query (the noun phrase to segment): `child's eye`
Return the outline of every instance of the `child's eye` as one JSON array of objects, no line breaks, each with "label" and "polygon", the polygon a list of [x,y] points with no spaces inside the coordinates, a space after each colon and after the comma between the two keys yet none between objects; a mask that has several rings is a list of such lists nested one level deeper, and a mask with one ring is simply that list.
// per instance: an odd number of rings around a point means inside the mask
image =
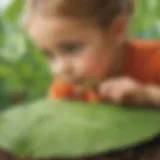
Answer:
[{"label": "child's eye", "polygon": [[49,59],[53,59],[54,58],[54,54],[50,52],[46,52],[44,53],[47,58]]},{"label": "child's eye", "polygon": [[74,44],[72,45],[73,44],[64,46],[64,51],[67,53],[72,54],[76,53],[80,50],[82,46],[79,44]]}]

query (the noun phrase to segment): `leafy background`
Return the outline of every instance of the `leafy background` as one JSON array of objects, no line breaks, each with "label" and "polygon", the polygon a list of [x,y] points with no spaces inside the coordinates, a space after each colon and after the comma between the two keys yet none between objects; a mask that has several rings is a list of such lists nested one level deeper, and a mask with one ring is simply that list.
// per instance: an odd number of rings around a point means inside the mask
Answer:
[{"label": "leafy background", "polygon": [[[108,105],[107,107],[101,104],[89,104],[77,102],[64,102],[62,101],[52,102],[45,99],[47,89],[53,78],[48,67],[46,58],[41,53],[34,45],[34,44],[24,32],[20,25],[21,18],[21,14],[24,4],[24,0],[13,0],[13,2],[4,10],[0,14],[0,113],[0,146],[18,155],[24,156],[31,155],[34,157],[46,157],[50,156],[65,157],[76,157],[86,155],[93,155],[95,154],[136,144],[154,136],[160,133],[160,113],[156,111],[141,110],[137,110],[116,109],[117,106]],[[136,11],[130,26],[132,35],[146,39],[159,39],[160,35],[159,23],[158,23],[160,15],[160,1],[156,0],[138,0],[136,3]],[[17,102],[19,105],[15,105]]]},{"label": "leafy background", "polygon": [[1,90],[0,101],[1,103],[0,108],[4,108],[9,106],[13,103],[24,101],[36,100],[37,98],[44,97],[46,94],[47,89],[52,77],[51,76],[49,69],[47,65],[47,61],[43,55],[40,52],[34,45],[21,28],[19,23],[20,19],[20,14],[24,4],[23,0],[14,0],[5,11],[1,13],[0,24],[0,86]]}]

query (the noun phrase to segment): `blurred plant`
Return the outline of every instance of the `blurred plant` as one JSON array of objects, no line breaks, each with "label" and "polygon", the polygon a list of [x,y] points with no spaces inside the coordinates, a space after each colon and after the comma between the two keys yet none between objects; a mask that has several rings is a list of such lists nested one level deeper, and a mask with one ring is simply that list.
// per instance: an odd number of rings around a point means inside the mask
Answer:
[{"label": "blurred plant", "polygon": [[140,38],[147,39],[153,39],[157,40],[160,39],[160,21],[157,22],[157,23],[152,26],[144,32],[143,32],[140,34],[139,35]]},{"label": "blurred plant", "polygon": [[[157,22],[160,18],[160,1],[158,0],[140,0],[136,1],[134,0],[136,5],[135,9],[135,13],[133,19],[131,23],[131,28],[132,32],[134,35],[138,35],[145,31],[147,31],[152,25],[157,23]],[[160,33],[159,36],[160,38]]]},{"label": "blurred plant", "polygon": [[10,23],[10,24],[14,24],[18,23],[21,16],[22,11],[23,11],[25,0],[10,0],[10,3],[8,3],[8,7],[5,8],[1,14],[2,14],[2,16],[5,20],[6,21]]},{"label": "blurred plant", "polygon": [[[45,96],[48,86],[52,78],[45,58],[41,52],[37,49],[29,38],[18,25],[17,23],[13,24],[4,18],[6,15],[10,18],[9,10],[8,9],[4,17],[3,15],[0,20],[0,77],[0,86],[1,90],[0,97],[0,108],[4,108],[11,105],[11,104],[19,102],[26,101],[36,100],[37,98],[41,98]],[[20,11],[11,16],[13,19],[16,18]],[[11,10],[15,4],[18,5],[16,2],[11,5]]]}]

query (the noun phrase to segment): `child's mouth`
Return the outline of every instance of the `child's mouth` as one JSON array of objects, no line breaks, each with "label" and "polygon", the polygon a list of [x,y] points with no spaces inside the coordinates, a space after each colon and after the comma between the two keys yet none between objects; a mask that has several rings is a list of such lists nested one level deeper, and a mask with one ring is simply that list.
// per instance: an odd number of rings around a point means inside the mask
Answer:
[{"label": "child's mouth", "polygon": [[87,77],[86,78],[84,77],[70,77],[66,76],[68,77],[62,76],[64,77],[58,77],[63,81],[69,83],[76,86],[76,87],[81,88],[87,88],[85,89],[89,88],[93,88],[96,87],[98,83],[95,79]]},{"label": "child's mouth", "polygon": [[96,86],[97,84],[98,83],[94,80],[92,79],[80,78],[78,79],[73,79],[71,82],[73,85],[84,88],[92,88]]}]

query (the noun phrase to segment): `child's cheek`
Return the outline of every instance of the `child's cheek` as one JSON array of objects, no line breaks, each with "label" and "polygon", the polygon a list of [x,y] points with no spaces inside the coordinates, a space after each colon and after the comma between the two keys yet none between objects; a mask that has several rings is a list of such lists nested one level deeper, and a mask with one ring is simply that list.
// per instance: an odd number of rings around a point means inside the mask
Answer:
[{"label": "child's cheek", "polygon": [[107,74],[108,70],[108,65],[107,60],[102,59],[104,60],[97,58],[98,59],[94,58],[89,58],[91,59],[86,59],[84,66],[85,74],[89,76],[93,77],[97,79],[99,79],[103,78],[103,76]]}]

